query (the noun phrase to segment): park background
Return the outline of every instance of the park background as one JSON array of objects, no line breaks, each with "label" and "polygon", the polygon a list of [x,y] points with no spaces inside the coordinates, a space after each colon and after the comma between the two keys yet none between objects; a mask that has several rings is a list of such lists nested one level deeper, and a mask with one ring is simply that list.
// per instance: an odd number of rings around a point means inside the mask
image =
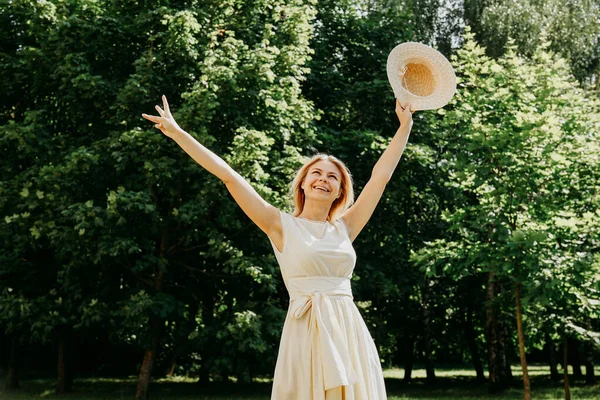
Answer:
[{"label": "park background", "polygon": [[[151,112],[165,93],[180,125],[244,176],[269,203],[291,212],[288,186],[303,158],[319,152],[334,154],[350,166],[357,195],[370,177],[371,169],[398,127],[393,94],[386,77],[386,55],[398,44],[409,40],[433,45],[451,60],[458,78],[457,94],[443,110],[418,112],[406,151],[373,217],[354,244],[359,257],[352,282],[356,302],[379,348],[390,398],[500,398],[528,398],[529,377],[536,398],[568,398],[568,382],[576,398],[600,398],[594,372],[600,353],[600,45],[600,2],[596,0],[250,0],[177,1],[7,0],[0,3],[0,369],[7,386],[0,391],[4,399],[26,399],[74,390],[85,398],[195,398],[267,398],[288,298],[267,237],[238,208],[224,186],[140,116]],[[565,356],[572,366],[565,382]]]}]

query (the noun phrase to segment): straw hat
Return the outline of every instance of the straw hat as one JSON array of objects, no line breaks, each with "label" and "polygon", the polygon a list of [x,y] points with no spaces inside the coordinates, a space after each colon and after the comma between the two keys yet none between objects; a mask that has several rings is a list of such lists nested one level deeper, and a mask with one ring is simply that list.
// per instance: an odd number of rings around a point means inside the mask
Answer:
[{"label": "straw hat", "polygon": [[450,62],[440,53],[431,47],[423,44],[408,41],[397,46],[390,52],[387,62],[387,75],[396,97],[401,103],[410,102],[412,110],[424,110],[441,108],[449,102],[456,90],[456,77]]}]

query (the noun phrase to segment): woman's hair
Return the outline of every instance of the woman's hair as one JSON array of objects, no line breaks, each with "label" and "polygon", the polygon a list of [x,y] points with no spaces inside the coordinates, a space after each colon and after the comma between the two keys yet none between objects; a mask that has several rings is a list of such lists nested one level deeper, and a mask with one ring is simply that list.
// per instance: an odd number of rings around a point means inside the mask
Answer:
[{"label": "woman's hair", "polygon": [[305,203],[305,194],[301,186],[311,166],[320,161],[328,161],[336,165],[340,171],[341,175],[340,188],[340,196],[333,202],[328,215],[328,220],[333,221],[342,215],[354,202],[354,197],[352,177],[350,172],[344,163],[334,156],[323,154],[316,154],[303,165],[298,171],[290,187],[290,193],[293,199],[294,205],[294,209],[293,216],[297,216],[302,213]]}]

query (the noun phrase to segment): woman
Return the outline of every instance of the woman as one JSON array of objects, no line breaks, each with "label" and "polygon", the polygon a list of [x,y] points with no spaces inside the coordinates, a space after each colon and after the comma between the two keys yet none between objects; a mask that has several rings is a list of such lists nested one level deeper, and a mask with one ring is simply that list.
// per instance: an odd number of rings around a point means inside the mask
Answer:
[{"label": "woman", "polygon": [[285,284],[290,296],[290,303],[282,334],[274,377],[271,400],[378,400],[387,399],[380,361],[374,342],[358,310],[353,302],[350,281],[356,258],[352,243],[369,220],[403,153],[413,124],[412,112],[408,103],[402,105],[396,99],[396,113],[401,124],[393,139],[374,167],[370,179],[355,203],[350,174],[344,164],[333,156],[317,155],[305,164],[298,172],[292,184],[295,206],[293,215],[282,212],[262,199],[249,183],[223,160],[206,148],[178,126],[171,113],[165,95],[162,108],[155,106],[159,116],[141,115],[154,123],[156,128],[175,141],[199,164],[223,181],[236,202],[248,216],[269,238],[280,267]]}]

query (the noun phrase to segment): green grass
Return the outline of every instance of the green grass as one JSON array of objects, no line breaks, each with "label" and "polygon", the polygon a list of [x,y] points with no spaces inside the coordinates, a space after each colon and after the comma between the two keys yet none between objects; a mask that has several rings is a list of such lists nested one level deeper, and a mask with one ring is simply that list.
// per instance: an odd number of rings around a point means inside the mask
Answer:
[{"label": "green grass", "polygon": [[[488,391],[487,383],[480,383],[476,381],[476,373],[473,369],[443,368],[436,368],[436,376],[438,381],[434,387],[424,385],[426,374],[425,369],[413,370],[413,381],[409,384],[405,384],[401,381],[404,375],[404,369],[388,369],[384,371],[389,400],[406,400],[410,399],[429,400],[435,400],[450,399],[454,400],[493,399],[523,399],[523,387],[521,379],[522,374],[520,365],[512,366],[512,371],[515,378],[515,386],[501,394],[491,395]],[[546,366],[528,365],[528,372],[530,379],[533,399],[553,400],[564,399],[564,389],[562,381],[553,383],[549,378],[549,368]],[[581,381],[574,382],[572,375],[570,379],[571,399],[600,400],[600,377],[597,385],[587,386]],[[600,376],[600,368],[596,368],[596,377]],[[584,375],[586,368],[582,368]],[[571,367],[568,372],[572,373]]]},{"label": "green grass", "polygon": [[[466,400],[485,399],[496,400],[521,399],[523,395],[520,380],[520,368],[516,365],[512,370],[516,380],[516,386],[501,394],[489,395],[487,385],[476,381],[474,370],[436,368],[437,384],[428,387],[425,383],[425,371],[421,369],[413,370],[413,381],[407,384],[402,381],[404,371],[400,369],[389,369],[384,371],[389,400]],[[47,379],[34,379],[21,381],[21,389],[11,393],[0,388],[0,400],[60,399],[71,400],[105,400],[134,399],[136,387],[136,376],[123,379],[101,378],[77,379],[74,383],[75,392],[60,396],[54,394],[54,381]],[[271,384],[267,381],[244,384],[229,383],[225,384],[213,383],[207,386],[199,386],[193,379],[182,377],[154,380],[149,391],[151,400],[269,400]],[[529,366],[529,372],[531,379],[532,393],[535,400],[556,400],[564,398],[562,382],[550,382],[548,368],[544,366]],[[573,400],[600,400],[600,382],[593,386],[586,386],[581,382],[572,380],[571,392]],[[600,368],[595,375],[600,376]]]}]

